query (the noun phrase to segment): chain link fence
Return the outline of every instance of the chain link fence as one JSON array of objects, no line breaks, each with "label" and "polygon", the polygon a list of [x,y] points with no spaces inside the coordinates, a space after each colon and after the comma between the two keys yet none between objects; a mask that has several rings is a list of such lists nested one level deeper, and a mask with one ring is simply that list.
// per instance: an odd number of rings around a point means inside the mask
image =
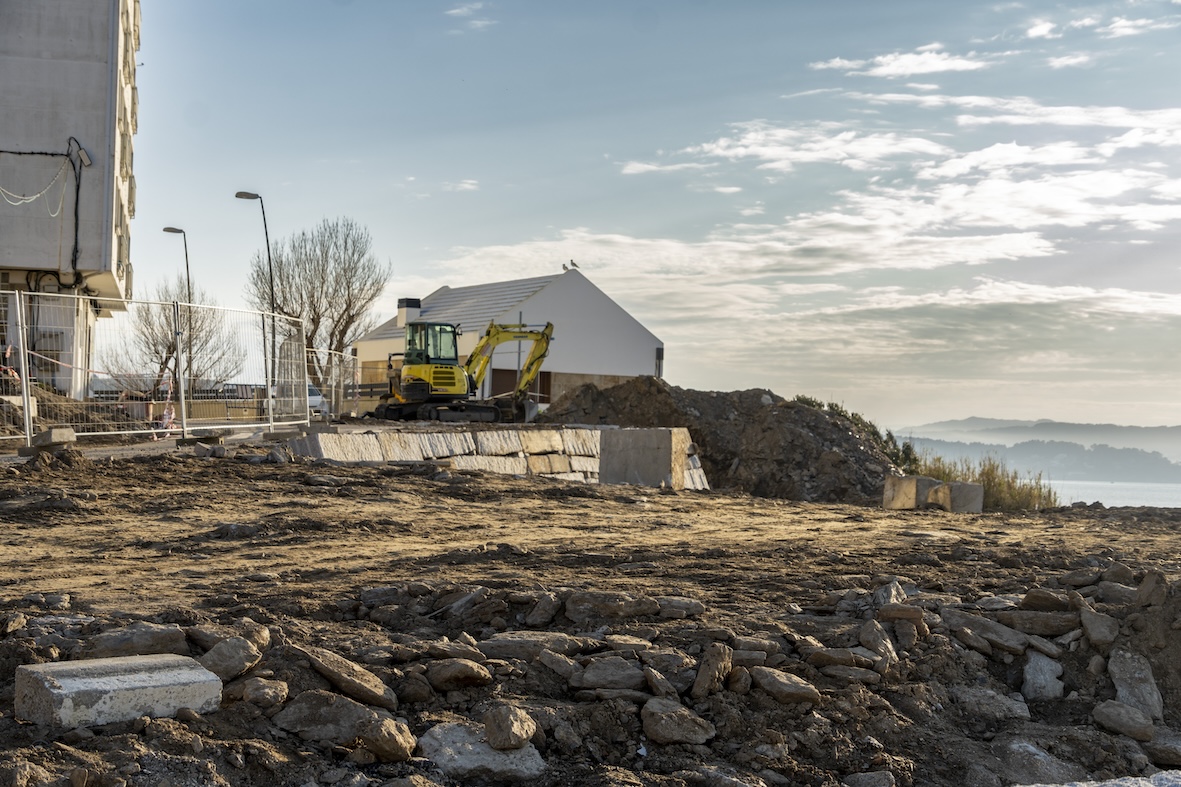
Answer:
[{"label": "chain link fence", "polygon": [[309,422],[308,375],[302,322],[297,319],[251,311],[170,302],[124,301],[69,295],[0,290],[0,439],[29,441],[35,433],[58,427],[70,427],[79,435],[150,434],[156,436],[185,436],[197,429],[278,427]]}]

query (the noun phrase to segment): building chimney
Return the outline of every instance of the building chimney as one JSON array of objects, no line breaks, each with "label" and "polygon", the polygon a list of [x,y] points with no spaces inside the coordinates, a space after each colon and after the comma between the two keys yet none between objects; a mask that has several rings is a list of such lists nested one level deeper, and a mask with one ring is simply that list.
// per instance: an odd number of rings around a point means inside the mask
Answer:
[{"label": "building chimney", "polygon": [[409,322],[418,319],[421,309],[421,300],[417,298],[400,298],[397,303],[397,327],[403,327]]}]

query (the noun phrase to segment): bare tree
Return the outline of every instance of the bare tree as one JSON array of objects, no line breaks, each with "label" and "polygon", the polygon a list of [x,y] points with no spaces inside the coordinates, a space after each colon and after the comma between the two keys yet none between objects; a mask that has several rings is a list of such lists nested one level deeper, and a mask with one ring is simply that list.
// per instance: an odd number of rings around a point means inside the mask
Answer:
[{"label": "bare tree", "polygon": [[[333,220],[325,219],[312,230],[306,230],[272,244],[271,261],[273,267],[275,312],[304,320],[306,349],[346,353],[351,344],[374,327],[376,320],[370,313],[392,273],[391,265],[379,262],[372,252],[372,241],[369,231],[348,217]],[[258,310],[271,311],[270,273],[265,252],[256,252],[252,259],[246,294],[248,301]],[[331,360],[311,351],[308,360],[309,377],[320,388],[330,371]]]},{"label": "bare tree", "polygon": [[221,312],[207,306],[217,306],[204,290],[194,288],[192,305],[187,304],[188,285],[184,277],[178,275],[176,279],[158,284],[150,302],[134,303],[130,317],[133,326],[120,344],[104,349],[99,357],[115,383],[125,390],[155,395],[163,388],[168,377],[184,374],[190,388],[198,386],[214,387],[231,379],[242,371],[245,354]]}]

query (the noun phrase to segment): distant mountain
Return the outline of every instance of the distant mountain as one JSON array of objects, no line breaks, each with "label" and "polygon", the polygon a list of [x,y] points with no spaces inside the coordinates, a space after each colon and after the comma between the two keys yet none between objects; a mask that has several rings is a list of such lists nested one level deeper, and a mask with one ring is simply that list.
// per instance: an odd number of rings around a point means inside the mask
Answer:
[{"label": "distant mountain", "polygon": [[1159,452],[1149,452],[1134,448],[1116,448],[1105,445],[1084,446],[1073,442],[1035,440],[1010,445],[975,442],[968,443],[915,437],[910,439],[917,450],[940,456],[949,460],[969,459],[973,461],[989,456],[1002,460],[1008,468],[1024,476],[1042,475],[1044,480],[1114,482],[1181,483],[1181,464],[1171,462]]},{"label": "distant mountain", "polygon": [[964,419],[939,422],[904,428],[895,432],[901,439],[920,438],[970,443],[977,442],[1010,446],[1030,441],[1071,442],[1087,447],[1101,445],[1117,448],[1137,449],[1148,452],[1158,452],[1172,462],[1181,461],[1181,426],[1138,427],[1109,424],[1081,424],[1049,420],[1029,421],[996,419],[972,417]]}]

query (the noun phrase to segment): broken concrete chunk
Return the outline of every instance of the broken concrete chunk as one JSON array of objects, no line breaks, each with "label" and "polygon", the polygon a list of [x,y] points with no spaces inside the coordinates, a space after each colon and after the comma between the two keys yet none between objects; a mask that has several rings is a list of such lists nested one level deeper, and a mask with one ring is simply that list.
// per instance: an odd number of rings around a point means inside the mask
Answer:
[{"label": "broken concrete chunk", "polygon": [[39,724],[69,728],[106,724],[135,719],[145,715],[156,717],[172,717],[181,708],[191,708],[201,713],[217,710],[221,699],[221,680],[190,657],[170,654],[142,655],[18,666],[16,670],[14,702],[16,717]]},{"label": "broken concrete chunk", "polygon": [[1061,699],[1064,695],[1064,684],[1060,677],[1063,673],[1063,666],[1057,661],[1031,648],[1027,653],[1023,674],[1021,693],[1027,700],[1046,700]]},{"label": "broken concrete chunk", "polygon": [[983,485],[974,483],[953,481],[937,485],[928,491],[927,504],[954,513],[981,513],[983,509],[984,493]]},{"label": "broken concrete chunk", "polygon": [[418,739],[419,751],[449,777],[464,782],[525,782],[539,778],[545,773],[546,763],[531,743],[520,748],[501,751],[493,748],[485,741],[482,726],[464,722],[446,722],[434,725]]}]

